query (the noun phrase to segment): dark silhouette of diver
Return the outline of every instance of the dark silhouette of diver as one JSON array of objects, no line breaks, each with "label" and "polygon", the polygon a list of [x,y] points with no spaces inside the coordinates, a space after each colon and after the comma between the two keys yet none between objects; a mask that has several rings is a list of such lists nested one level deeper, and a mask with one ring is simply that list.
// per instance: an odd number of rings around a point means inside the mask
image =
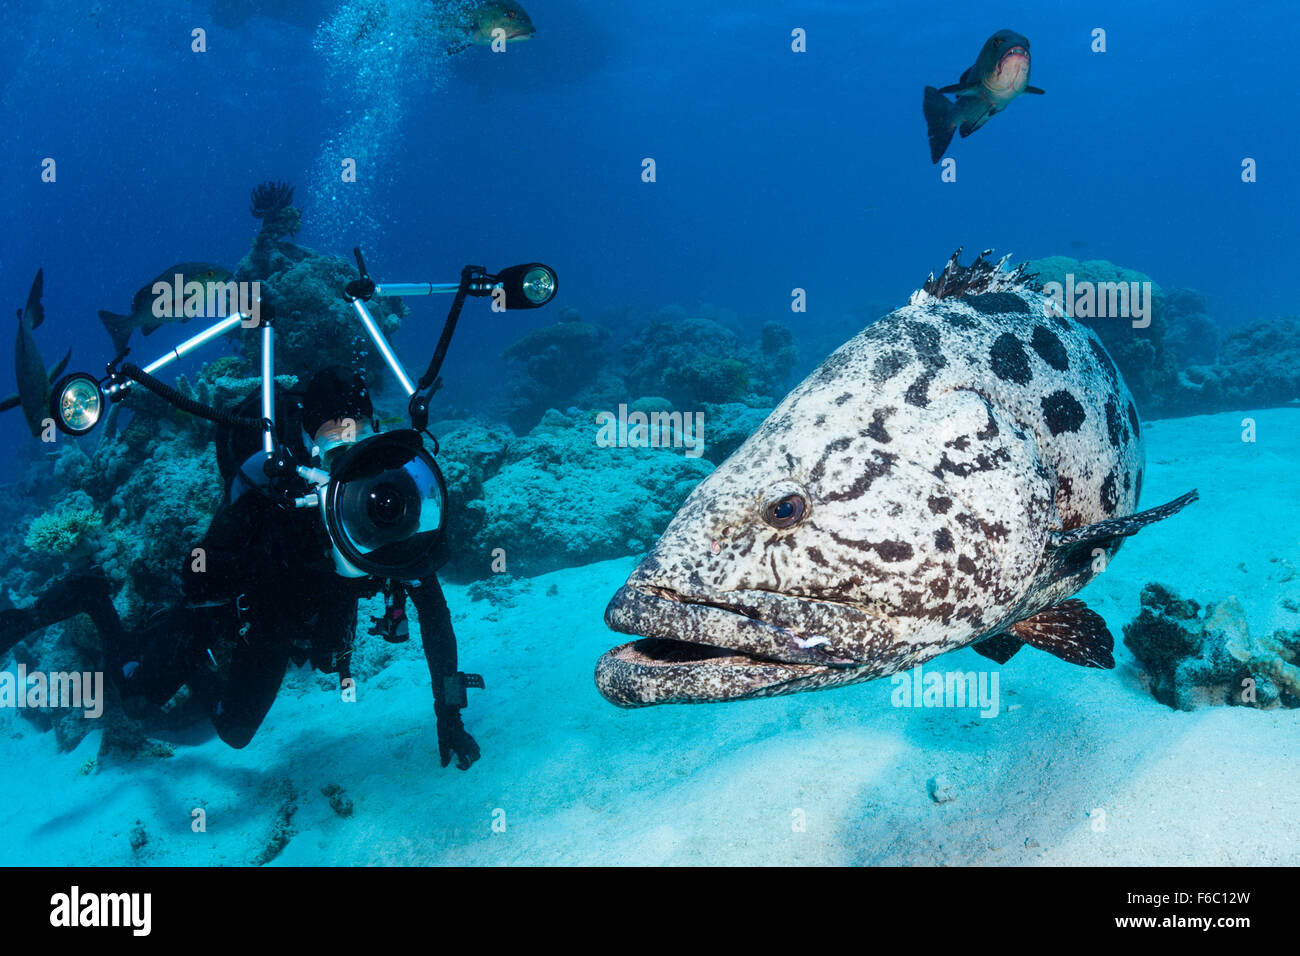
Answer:
[{"label": "dark silhouette of diver", "polygon": [[[335,572],[330,538],[316,508],[285,508],[269,491],[261,464],[266,458],[253,438],[218,432],[218,460],[226,480],[226,497],[194,553],[186,558],[182,578],[184,600],[152,617],[137,633],[126,633],[112,603],[110,582],[100,569],[71,573],[48,587],[31,608],[0,610],[0,655],[33,631],[84,612],[99,629],[105,667],[128,707],[141,699],[160,708],[186,683],[205,708],[222,740],[236,749],[248,745],[273,703],[290,659],[339,676],[341,687],[349,678],[359,599],[384,592],[387,609],[370,631],[392,642],[406,641],[405,597],[409,595],[418,615],[423,647],[432,680],[441,764],[446,767],[454,755],[461,770],[479,759],[480,749],[461,722],[467,687],[483,685],[479,677],[458,672],[457,647],[449,610],[434,572],[412,582],[344,577]],[[362,379],[349,370],[334,366],[316,374],[304,392],[282,392],[277,396],[276,423],[280,438],[306,460],[313,441],[325,466],[364,435],[373,421],[373,407]],[[445,541],[430,566],[445,563]]]}]

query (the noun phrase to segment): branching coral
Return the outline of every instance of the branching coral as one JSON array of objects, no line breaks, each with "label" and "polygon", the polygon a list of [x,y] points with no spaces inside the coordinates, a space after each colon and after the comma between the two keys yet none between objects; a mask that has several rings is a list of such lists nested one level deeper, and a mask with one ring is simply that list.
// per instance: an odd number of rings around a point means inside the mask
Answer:
[{"label": "branching coral", "polygon": [[82,492],[69,497],[57,510],[39,515],[31,522],[25,540],[26,547],[33,551],[56,555],[66,555],[102,525],[102,516],[89,497]]}]

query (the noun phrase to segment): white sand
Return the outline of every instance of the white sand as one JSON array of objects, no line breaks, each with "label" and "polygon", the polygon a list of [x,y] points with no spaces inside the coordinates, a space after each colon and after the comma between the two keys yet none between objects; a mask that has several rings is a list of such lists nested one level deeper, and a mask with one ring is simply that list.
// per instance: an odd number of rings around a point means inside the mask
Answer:
[{"label": "white sand", "polygon": [[[438,767],[428,675],[414,640],[347,705],[305,671],[292,674],[261,731],[247,750],[233,752],[204,729],[179,738],[171,759],[148,758],[83,776],[81,766],[97,750],[98,732],[68,755],[13,711],[0,712],[0,864],[247,864],[262,850],[275,823],[281,780],[290,779],[299,794],[292,835],[276,864],[795,863],[1300,864],[1300,711],[1225,708],[1176,713],[1145,694],[1120,630],[1137,612],[1140,587],[1154,578],[1201,602],[1237,596],[1254,631],[1300,627],[1300,615],[1280,608],[1283,596],[1300,600],[1300,577],[1284,583],[1286,561],[1300,567],[1296,466],[1300,461],[1300,409],[1254,412],[1259,440],[1241,443],[1241,413],[1150,423],[1144,506],[1153,506],[1197,485],[1203,501],[1134,538],[1082,597],[1105,616],[1117,640],[1116,671],[1085,671],[1028,648],[1000,670],[1001,713],[982,720],[974,710],[892,708],[888,680],[841,690],[729,705],[618,710],[597,696],[591,674],[596,656],[620,639],[603,628],[602,608],[634,563],[624,559],[531,579],[514,607],[496,609],[449,587],[465,669],[484,673],[488,690],[471,692],[467,723],[483,748],[484,758],[467,773]],[[352,817],[337,817],[319,788],[339,783],[356,804]],[[969,650],[935,661],[944,670],[983,669],[990,664]],[[956,799],[939,805],[927,795],[926,780],[938,773],[950,780]],[[206,807],[207,833],[191,832],[191,810]],[[143,825],[149,842],[136,853],[129,834]],[[497,808],[504,811],[504,833],[491,829]]]}]

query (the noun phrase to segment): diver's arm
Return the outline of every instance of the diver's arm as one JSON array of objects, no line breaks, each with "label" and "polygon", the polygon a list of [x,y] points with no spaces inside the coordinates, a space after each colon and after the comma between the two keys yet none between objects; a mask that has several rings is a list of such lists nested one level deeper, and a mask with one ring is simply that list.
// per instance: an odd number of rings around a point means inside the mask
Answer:
[{"label": "diver's arm", "polygon": [[454,752],[459,769],[468,769],[480,756],[479,746],[464,728],[459,711],[467,705],[466,686],[481,686],[481,679],[459,673],[456,641],[448,607],[436,577],[430,575],[417,586],[409,585],[407,589],[416,609],[424,652],[432,679],[441,762],[446,768]]}]

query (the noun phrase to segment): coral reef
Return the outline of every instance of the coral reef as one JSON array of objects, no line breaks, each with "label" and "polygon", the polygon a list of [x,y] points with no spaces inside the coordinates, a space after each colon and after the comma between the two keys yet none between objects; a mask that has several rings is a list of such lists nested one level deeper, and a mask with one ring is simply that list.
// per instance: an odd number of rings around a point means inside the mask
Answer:
[{"label": "coral reef", "polygon": [[32,551],[63,556],[72,551],[101,527],[103,520],[102,516],[89,495],[84,492],[74,492],[54,510],[39,515],[30,522],[24,542],[25,546]]},{"label": "coral reef", "polygon": [[1273,320],[1259,321],[1227,334],[1220,344],[1217,361],[1212,365],[1190,367],[1185,370],[1182,381],[1188,399],[1177,409],[1184,414],[1203,414],[1211,411],[1245,409],[1284,405],[1300,401],[1300,317],[1286,317]]},{"label": "coral reef", "polygon": [[724,322],[734,322],[734,317],[705,307],[692,316],[677,306],[660,310],[634,332],[613,336],[606,329],[583,322],[573,310],[566,310],[558,324],[525,335],[506,350],[503,357],[520,363],[524,370],[512,381],[508,421],[517,434],[527,433],[548,409],[578,408],[601,411],[652,397],[666,401],[669,408],[692,412],[707,404],[739,404],[770,408],[783,395],[797,359],[792,331],[781,323],[769,322],[761,327],[756,346],[746,342]]},{"label": "coral reef", "polygon": [[[274,307],[276,318],[276,368],[281,373],[306,378],[320,368],[330,365],[354,366],[362,370],[373,390],[380,391],[389,376],[388,368],[373,348],[350,304],[342,297],[342,289],[356,277],[355,265],[340,257],[326,255],[288,242],[258,240],[237,267],[234,277],[239,281],[260,281],[261,301]],[[386,337],[395,335],[407,310],[399,298],[374,298],[367,306]],[[260,337],[243,332],[236,343],[251,366],[260,354]]]},{"label": "coral reef", "polygon": [[482,523],[452,546],[446,573],[459,579],[488,577],[496,555],[504,559],[506,572],[531,576],[559,568],[640,552],[649,546],[696,483],[712,469],[706,460],[686,457],[679,448],[597,447],[597,426],[591,413],[549,411],[527,436],[510,441],[499,459],[495,449],[466,466],[464,473],[451,464],[456,449],[482,442],[482,426],[467,426],[465,435],[450,433],[443,442],[452,498],[464,500],[481,486],[481,505],[469,500],[470,506],[481,509]]},{"label": "coral reef", "polygon": [[1232,597],[1202,609],[1196,601],[1180,599],[1165,586],[1152,582],[1142,590],[1140,614],[1123,628],[1124,642],[1140,662],[1152,694],[1160,702],[1183,711],[1218,705],[1237,705],[1263,708],[1300,706],[1300,630],[1288,632],[1278,629],[1269,638],[1252,636],[1239,603]]}]

